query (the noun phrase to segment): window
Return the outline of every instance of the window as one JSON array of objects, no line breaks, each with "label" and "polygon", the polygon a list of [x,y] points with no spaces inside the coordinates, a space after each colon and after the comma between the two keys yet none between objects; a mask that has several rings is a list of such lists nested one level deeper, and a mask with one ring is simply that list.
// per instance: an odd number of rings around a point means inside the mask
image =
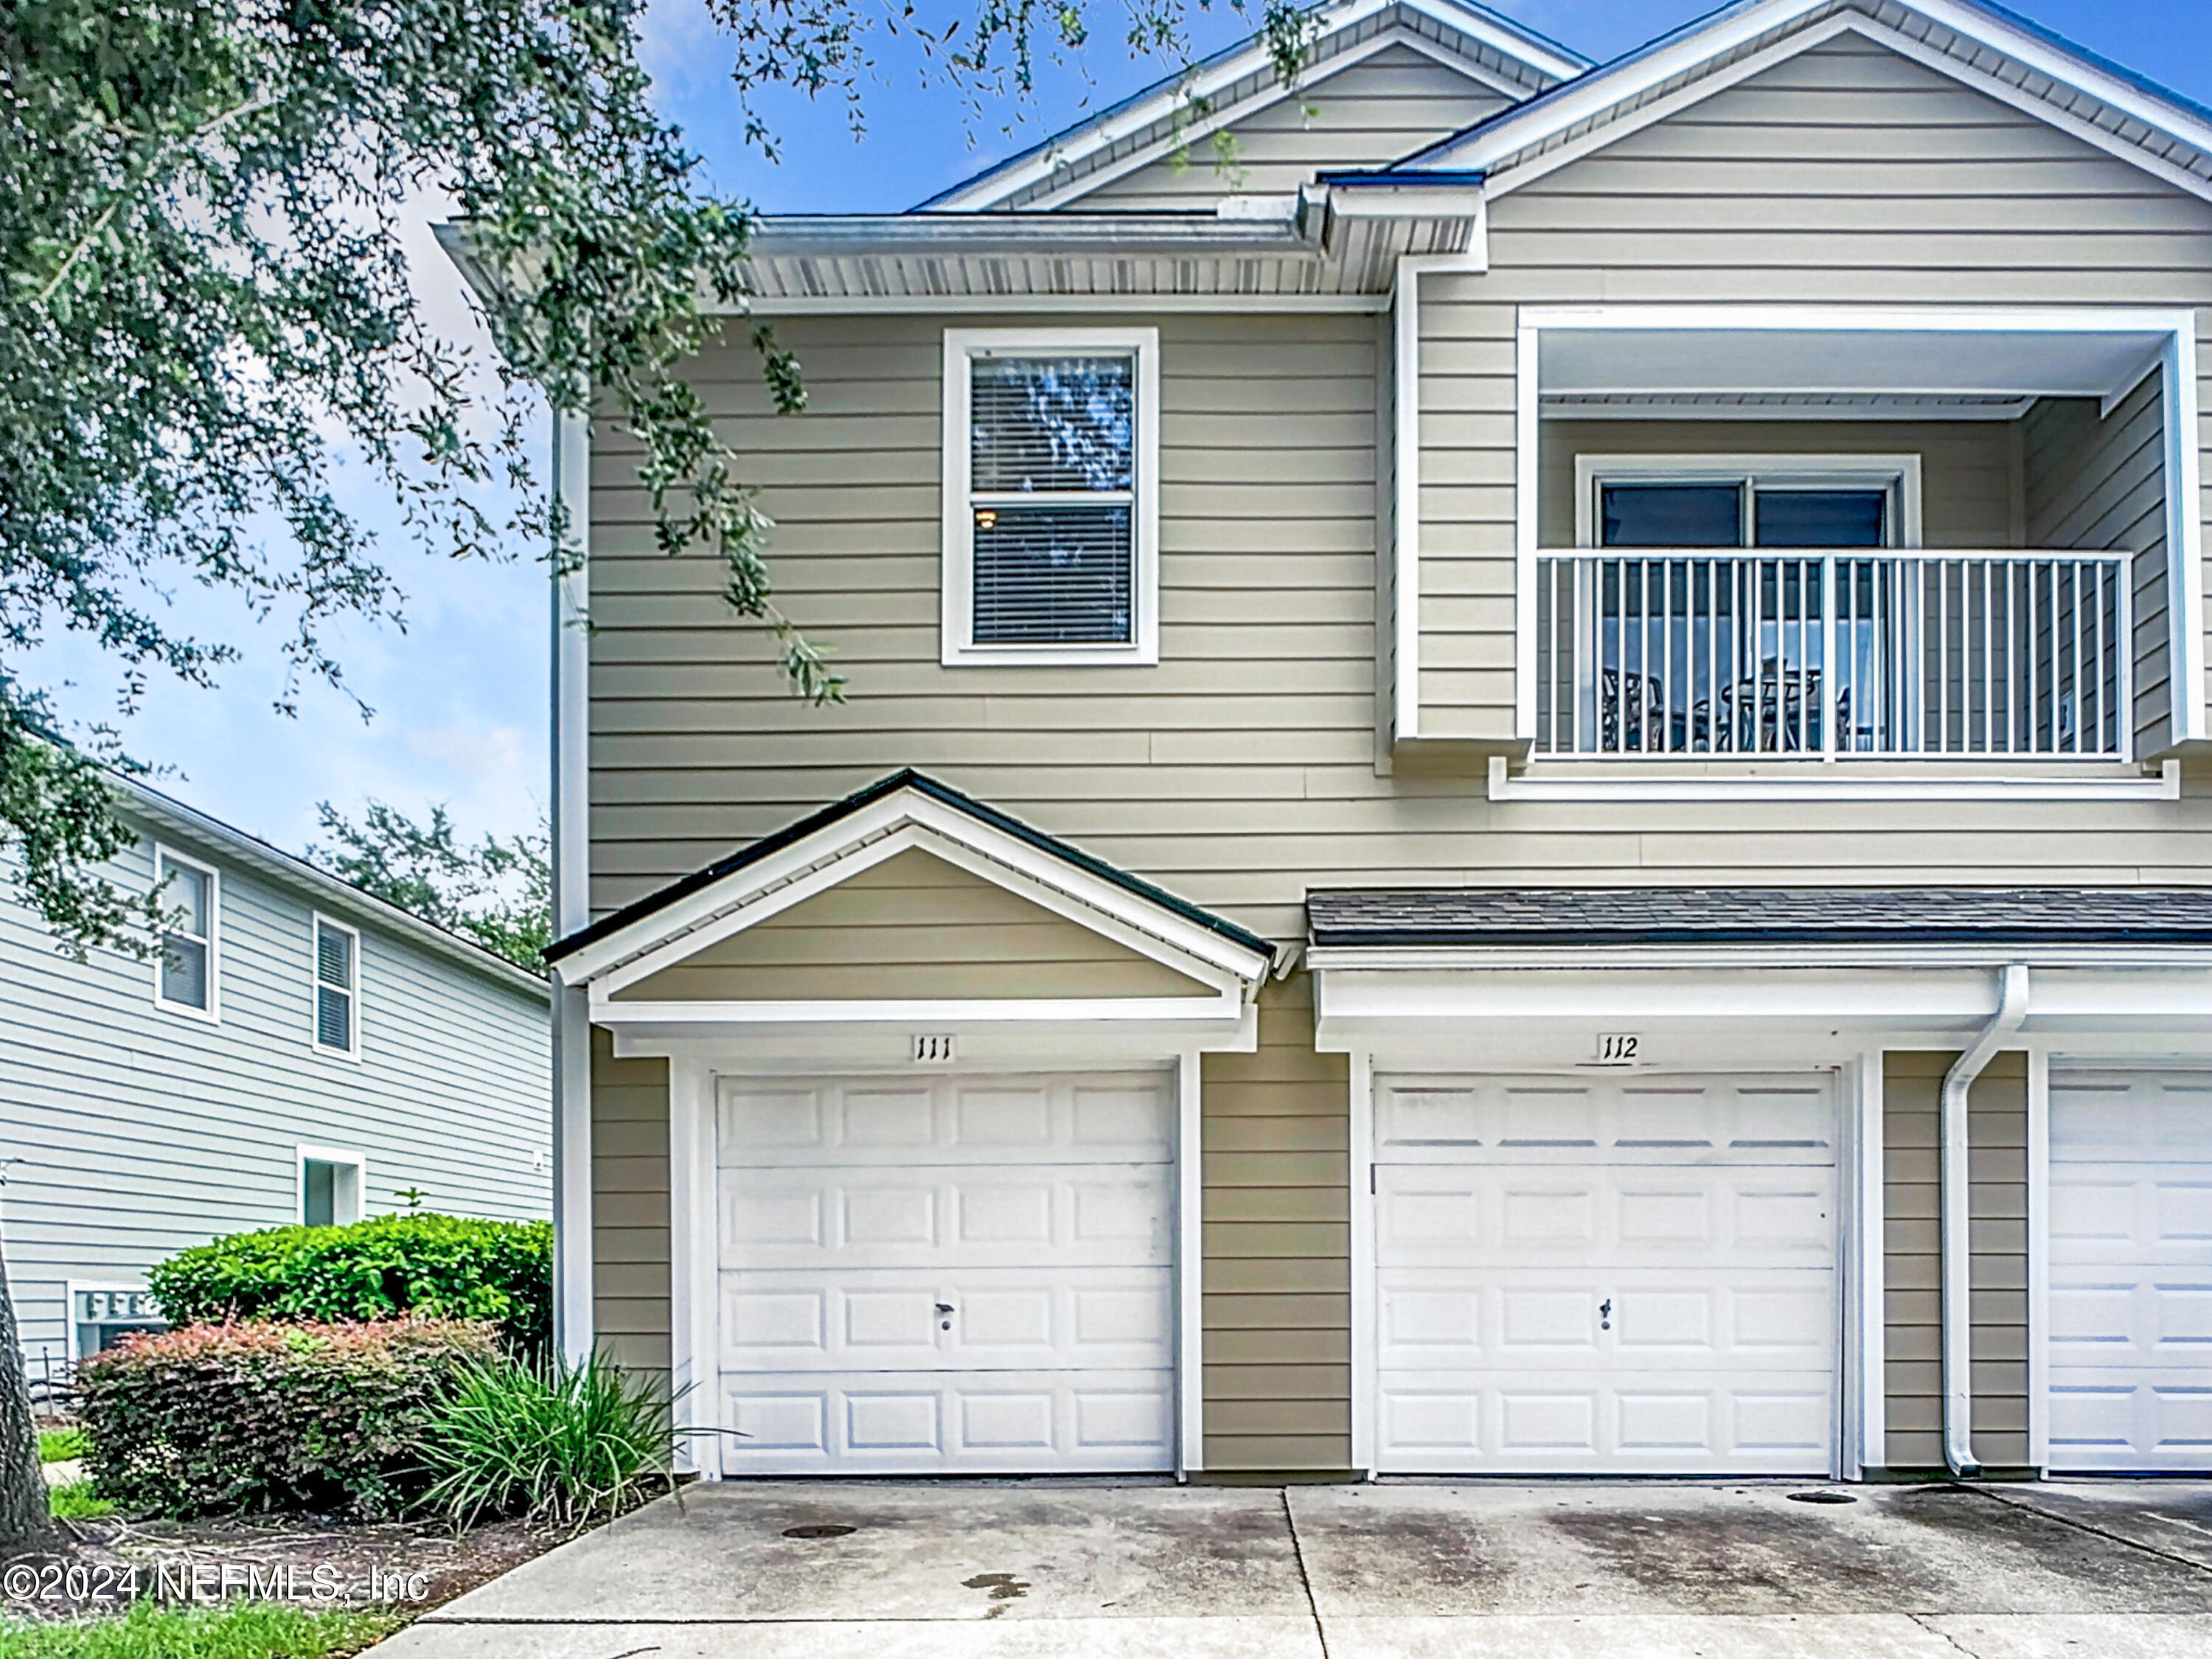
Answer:
[{"label": "window", "polygon": [[215,1018],[217,1012],[217,974],[218,876],[213,869],[182,859],[166,848],[155,848],[156,901],[162,913],[155,966],[156,1002],[171,1009]]},{"label": "window", "polygon": [[947,665],[1152,664],[1157,661],[1158,331],[1148,330],[946,331],[945,358],[943,661]]},{"label": "window", "polygon": [[314,1041],[317,1047],[351,1055],[358,1053],[358,1017],[359,935],[355,930],[318,915],[314,920]]},{"label": "window", "polygon": [[1917,547],[1919,544],[1919,459],[1917,455],[1723,457],[1578,455],[1577,543],[1583,547],[1697,549],[1717,548],[1822,549]]},{"label": "window", "polygon": [[301,1224],[311,1226],[345,1225],[362,1219],[366,1162],[358,1152],[301,1145],[297,1151],[299,1213]]}]

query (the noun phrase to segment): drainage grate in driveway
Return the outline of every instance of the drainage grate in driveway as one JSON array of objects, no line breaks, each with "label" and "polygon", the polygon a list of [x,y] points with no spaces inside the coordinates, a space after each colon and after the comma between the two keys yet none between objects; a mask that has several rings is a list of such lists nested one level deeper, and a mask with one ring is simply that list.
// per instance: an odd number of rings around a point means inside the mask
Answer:
[{"label": "drainage grate in driveway", "polygon": [[1791,1501],[1815,1504],[1850,1504],[1858,1501],[1854,1496],[1830,1489],[1818,1489],[1790,1492],[1784,1495]]},{"label": "drainage grate in driveway", "polygon": [[811,1540],[842,1537],[855,1533],[856,1528],[850,1525],[833,1523],[811,1523],[794,1526],[784,1529],[781,1535],[787,1538]]}]

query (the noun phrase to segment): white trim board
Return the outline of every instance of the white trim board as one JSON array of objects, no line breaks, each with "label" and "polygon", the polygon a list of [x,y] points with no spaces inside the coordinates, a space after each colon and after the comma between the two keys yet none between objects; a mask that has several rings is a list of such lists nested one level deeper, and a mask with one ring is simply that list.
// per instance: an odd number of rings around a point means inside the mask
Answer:
[{"label": "white trim board", "polygon": [[[1855,9],[1818,20],[1728,63],[1717,61],[1821,10],[1832,0],[1761,0],[1731,9],[1674,42],[1589,75],[1577,85],[1412,157],[1410,166],[1492,170],[1490,192],[1500,197],[1844,33],[1856,33],[2068,133],[2194,195],[2212,200],[2212,180],[2165,161],[2152,149],[2024,90],[2008,81]],[[2009,24],[1987,9],[1954,0],[1911,0],[1910,12],[2061,86],[2072,88],[2156,134],[2163,132],[2195,149],[2212,150],[2212,126],[2186,109]],[[1686,85],[1640,104],[1634,101],[1686,77]]]}]

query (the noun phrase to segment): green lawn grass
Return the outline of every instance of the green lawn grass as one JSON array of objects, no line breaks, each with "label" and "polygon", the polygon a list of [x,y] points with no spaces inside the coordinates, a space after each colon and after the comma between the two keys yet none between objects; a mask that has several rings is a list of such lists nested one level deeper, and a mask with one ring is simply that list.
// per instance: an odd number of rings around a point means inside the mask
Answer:
[{"label": "green lawn grass", "polygon": [[86,1437],[81,1429],[56,1429],[41,1431],[39,1435],[40,1460],[43,1464],[80,1458],[85,1451]]},{"label": "green lawn grass", "polygon": [[0,1621],[0,1659],[341,1659],[357,1653],[405,1621],[389,1613],[246,1603],[216,1607],[160,1607],[142,1601],[122,1615],[50,1626]]},{"label": "green lawn grass", "polygon": [[50,1513],[58,1518],[72,1520],[99,1519],[112,1514],[115,1507],[112,1502],[94,1496],[90,1480],[79,1480],[49,1488]]}]

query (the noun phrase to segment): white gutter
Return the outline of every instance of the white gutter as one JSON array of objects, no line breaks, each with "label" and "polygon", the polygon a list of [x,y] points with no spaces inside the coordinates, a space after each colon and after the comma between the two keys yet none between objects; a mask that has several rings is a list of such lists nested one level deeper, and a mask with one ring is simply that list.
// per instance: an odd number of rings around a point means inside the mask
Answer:
[{"label": "white gutter", "polygon": [[2003,968],[1998,1006],[1994,1014],[1945,1075],[1941,1094],[1941,1173],[1942,1365],[1944,1389],[1944,1456],[1950,1474],[1969,1477],[1979,1472],[1972,1445],[1972,1413],[1968,1094],[1972,1085],[2007,1038],[2018,1031],[2027,1016],[2030,999],[2029,969],[2016,962]]}]

